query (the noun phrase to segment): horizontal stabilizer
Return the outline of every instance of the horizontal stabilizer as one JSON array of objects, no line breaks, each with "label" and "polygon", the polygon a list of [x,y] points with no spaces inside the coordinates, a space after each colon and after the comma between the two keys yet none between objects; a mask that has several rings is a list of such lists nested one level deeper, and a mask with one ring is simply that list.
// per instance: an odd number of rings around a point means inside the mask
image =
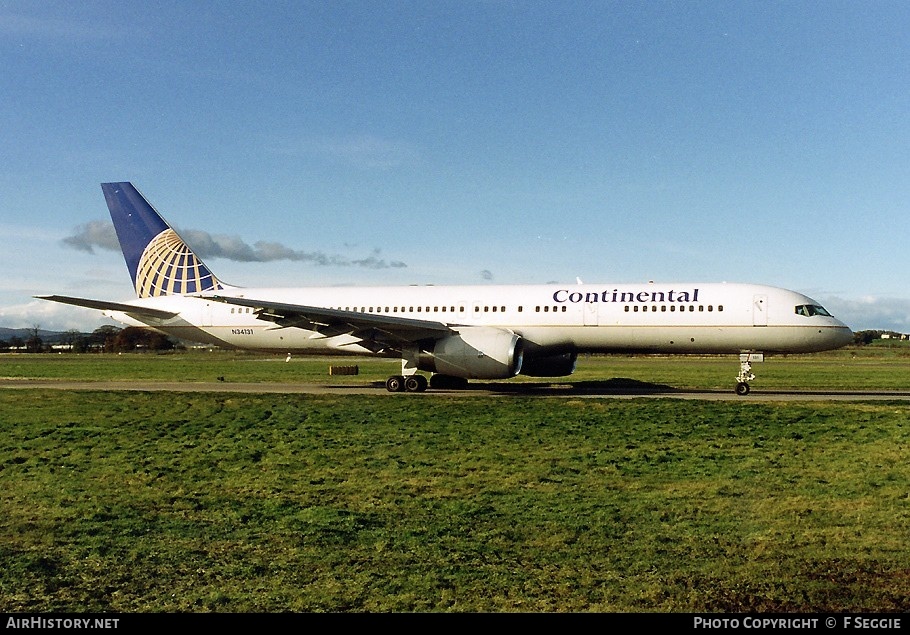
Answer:
[{"label": "horizontal stabilizer", "polygon": [[56,295],[48,295],[46,296],[33,296],[39,299],[53,301],[88,308],[96,309],[106,311],[114,311],[128,314],[145,316],[160,319],[169,319],[177,316],[177,313],[163,310],[129,304]]}]

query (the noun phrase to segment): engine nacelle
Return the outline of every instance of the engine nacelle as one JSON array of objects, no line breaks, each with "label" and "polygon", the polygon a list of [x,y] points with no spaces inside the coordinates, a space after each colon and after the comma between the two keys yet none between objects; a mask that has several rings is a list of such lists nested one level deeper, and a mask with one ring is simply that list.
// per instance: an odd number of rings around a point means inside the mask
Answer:
[{"label": "engine nacelle", "polygon": [[425,351],[419,358],[418,367],[423,370],[469,379],[501,379],[513,377],[521,371],[523,358],[523,346],[521,337],[507,330],[489,327],[462,327],[458,333],[436,341],[431,351]]},{"label": "engine nacelle", "polygon": [[571,375],[575,370],[577,359],[577,353],[573,352],[543,357],[539,357],[525,356],[520,373],[523,375],[535,377],[557,377]]}]

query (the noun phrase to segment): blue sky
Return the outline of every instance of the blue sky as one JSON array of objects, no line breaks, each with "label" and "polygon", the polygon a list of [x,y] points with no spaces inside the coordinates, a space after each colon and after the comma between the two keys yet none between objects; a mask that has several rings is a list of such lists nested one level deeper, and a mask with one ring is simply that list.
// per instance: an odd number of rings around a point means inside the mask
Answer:
[{"label": "blue sky", "polygon": [[246,286],[539,283],[580,279],[593,283],[719,281],[767,283],[808,293],[855,329],[910,330],[910,39],[910,4],[903,2],[566,2],[441,0],[402,2],[21,2],[0,0],[0,160],[0,326],[90,330],[108,322],[96,312],[31,299],[33,295],[55,293],[115,300],[131,298],[130,280],[119,252],[108,248],[112,229],[99,182],[131,180],[226,282]]}]

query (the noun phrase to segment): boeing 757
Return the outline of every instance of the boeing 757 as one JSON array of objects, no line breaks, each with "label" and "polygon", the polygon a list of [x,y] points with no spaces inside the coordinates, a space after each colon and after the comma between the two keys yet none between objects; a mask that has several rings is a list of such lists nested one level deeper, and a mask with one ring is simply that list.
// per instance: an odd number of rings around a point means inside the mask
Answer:
[{"label": "boeing 757", "polygon": [[286,353],[368,355],[401,358],[401,373],[387,379],[388,391],[423,392],[426,388],[461,387],[470,379],[503,379],[521,375],[540,377],[568,376],[574,371],[579,353],[695,354],[740,354],[740,369],[734,390],[741,395],[749,394],[753,362],[767,353],[807,353],[839,348],[852,341],[852,331],[811,298],[794,291],[765,285],[720,283],[573,284],[454,286],[247,288],[229,285],[219,280],[130,182],[101,185],[138,298],[117,302],[53,295],[40,298],[95,309],[128,325],[147,326],[177,338],[232,348]]}]

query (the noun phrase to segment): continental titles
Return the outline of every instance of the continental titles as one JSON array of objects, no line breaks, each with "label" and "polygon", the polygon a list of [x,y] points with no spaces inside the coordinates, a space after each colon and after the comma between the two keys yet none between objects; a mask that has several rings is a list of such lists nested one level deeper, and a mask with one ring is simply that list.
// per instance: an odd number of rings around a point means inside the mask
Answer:
[{"label": "continental titles", "polygon": [[553,293],[553,301],[557,303],[665,303],[670,302],[693,303],[698,301],[699,289],[695,288],[686,290],[652,291],[621,291],[617,289],[598,291],[571,291],[567,289],[559,289]]}]

